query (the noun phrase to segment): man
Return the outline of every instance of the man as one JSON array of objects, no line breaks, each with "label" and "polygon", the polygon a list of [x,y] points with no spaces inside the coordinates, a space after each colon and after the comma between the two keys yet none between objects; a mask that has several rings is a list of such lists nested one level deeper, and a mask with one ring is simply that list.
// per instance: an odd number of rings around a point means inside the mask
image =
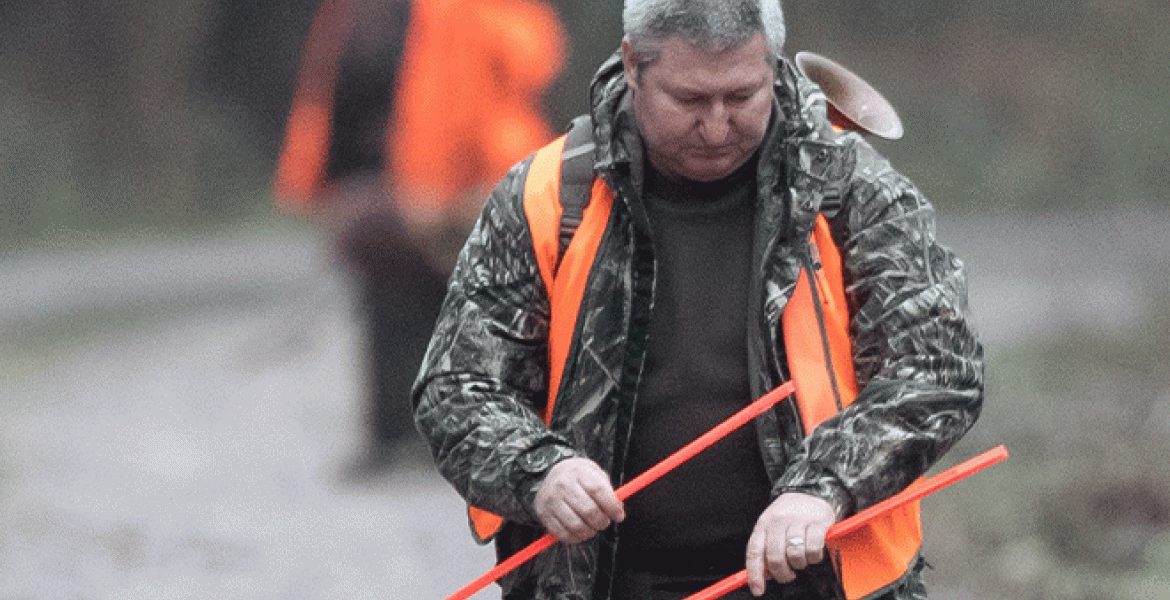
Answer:
[{"label": "man", "polygon": [[[626,0],[622,51],[600,68],[591,89],[594,203],[608,190],[613,201],[587,275],[565,361],[549,359],[560,338],[554,322],[564,304],[551,293],[541,265],[540,221],[530,216],[535,158],[515,166],[493,193],[460,258],[414,392],[415,414],[442,473],[471,504],[506,520],[494,539],[501,554],[513,553],[545,530],[561,539],[557,544],[502,580],[505,599],[676,600],[741,569],[748,569],[748,588],[728,598],[924,598],[917,513],[893,517],[885,545],[857,539],[826,548],[825,533],[834,522],[891,496],[920,476],[972,426],[982,405],[982,351],[968,322],[962,263],[935,241],[932,205],[856,133],[834,131],[821,92],[780,57],[785,34],[779,2],[760,0]],[[791,376],[798,393],[623,503],[613,490]],[[832,329],[847,339],[846,368],[824,357],[828,397],[800,391],[809,386],[805,363],[821,360]],[[849,291],[834,297],[824,272],[839,247],[841,274],[836,283]],[[827,407],[834,413],[818,425],[810,415]]]},{"label": "man", "polygon": [[366,366],[369,383],[367,415],[368,450],[355,465],[351,475],[368,475],[391,464],[399,445],[413,437],[407,400],[443,297],[446,279],[460,245],[479,210],[484,193],[517,160],[554,136],[541,114],[541,96],[561,69],[563,33],[553,10],[541,0],[325,0],[319,5],[306,46],[273,190],[280,207],[321,223],[356,276],[364,322]]}]

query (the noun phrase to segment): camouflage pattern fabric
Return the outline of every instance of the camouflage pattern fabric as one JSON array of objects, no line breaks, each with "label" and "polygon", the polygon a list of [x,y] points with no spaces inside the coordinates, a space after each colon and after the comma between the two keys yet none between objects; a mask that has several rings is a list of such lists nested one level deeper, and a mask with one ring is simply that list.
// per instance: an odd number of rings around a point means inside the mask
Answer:
[{"label": "camouflage pattern fabric", "polygon": [[[760,395],[787,379],[780,319],[808,250],[807,239],[818,211],[826,213],[843,256],[857,372],[862,389],[854,404],[804,437],[795,406],[786,401],[756,420],[760,444],[777,495],[788,490],[810,493],[828,500],[843,517],[896,493],[922,474],[970,428],[979,414],[983,395],[982,349],[969,321],[963,263],[936,240],[934,209],[922,194],[857,134],[835,132],[827,121],[824,94],[785,61],[779,70],[772,125],[761,149],[753,267],[755,274],[748,338],[753,394]],[[542,477],[558,460],[585,455],[608,470],[616,486],[635,475],[622,469],[644,358],[654,282],[654,260],[640,201],[642,152],[618,55],[602,65],[591,87],[597,172],[616,193],[615,205],[581,307],[577,333],[549,428],[539,416],[547,396],[550,302],[541,280],[521,199],[529,159],[515,166],[493,192],[458,259],[432,340],[413,392],[417,426],[430,445],[440,472],[468,502],[506,517],[509,523],[498,540],[505,554],[540,533],[532,502]],[[556,545],[501,581],[507,599],[563,600],[608,599],[620,525],[579,546]],[[882,597],[902,599],[924,598],[918,567]],[[807,598],[832,598],[840,587],[821,580],[796,593]]]}]

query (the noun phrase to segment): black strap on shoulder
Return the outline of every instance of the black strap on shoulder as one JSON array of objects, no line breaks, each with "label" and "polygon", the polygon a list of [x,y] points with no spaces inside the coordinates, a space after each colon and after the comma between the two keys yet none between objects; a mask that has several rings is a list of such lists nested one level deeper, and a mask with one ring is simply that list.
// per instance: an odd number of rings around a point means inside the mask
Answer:
[{"label": "black strap on shoulder", "polygon": [[558,266],[583,218],[583,214],[590,201],[594,177],[593,169],[595,145],[593,141],[591,117],[584,115],[574,119],[569,128],[562,156],[560,191],[559,195],[562,208],[562,215],[559,228],[559,250],[557,260]]}]

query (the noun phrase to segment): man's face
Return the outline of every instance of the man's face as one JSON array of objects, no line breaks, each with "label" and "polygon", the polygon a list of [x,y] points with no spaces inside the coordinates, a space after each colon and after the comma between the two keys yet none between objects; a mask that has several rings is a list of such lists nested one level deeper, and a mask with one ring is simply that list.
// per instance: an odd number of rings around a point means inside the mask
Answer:
[{"label": "man's face", "polygon": [[635,115],[653,165],[666,175],[707,182],[725,178],[748,161],[762,141],[768,125],[774,96],[773,87],[774,72],[768,61],[768,50],[764,36],[760,34],[739,47],[717,52],[703,50],[678,37],[670,37],[663,46],[660,60],[642,69],[639,78],[629,42],[623,43],[624,66],[628,82],[633,90]]}]

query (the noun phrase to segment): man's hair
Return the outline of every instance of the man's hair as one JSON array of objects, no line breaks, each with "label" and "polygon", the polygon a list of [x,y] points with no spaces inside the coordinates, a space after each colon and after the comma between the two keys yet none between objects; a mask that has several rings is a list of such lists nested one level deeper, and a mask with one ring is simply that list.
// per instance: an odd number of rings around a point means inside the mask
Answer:
[{"label": "man's hair", "polygon": [[661,46],[669,37],[680,37],[704,50],[718,51],[738,47],[760,33],[764,34],[773,58],[781,56],[786,35],[781,0],[625,0],[623,12],[624,35],[632,46],[639,69],[652,64],[660,58]]}]

